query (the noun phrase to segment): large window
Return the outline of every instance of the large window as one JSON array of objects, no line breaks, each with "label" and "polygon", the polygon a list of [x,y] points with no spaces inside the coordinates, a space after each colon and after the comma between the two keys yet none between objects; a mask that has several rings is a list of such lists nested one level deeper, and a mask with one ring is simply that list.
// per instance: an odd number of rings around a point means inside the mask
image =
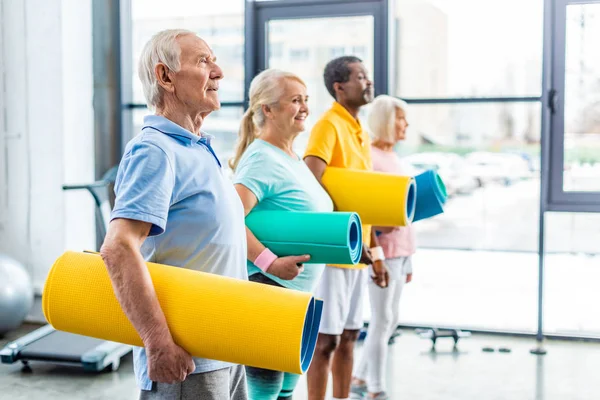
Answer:
[{"label": "large window", "polygon": [[[160,28],[185,28],[196,32],[212,46],[226,77],[220,84],[220,97],[225,106],[208,117],[203,128],[216,137],[214,147],[224,166],[232,155],[243,110],[245,88],[254,74],[268,66],[295,72],[307,82],[311,111],[307,131],[296,140],[296,150],[302,154],[311,126],[333,102],[323,85],[322,70],[328,60],[343,55],[357,55],[365,61],[379,93],[387,92],[409,102],[407,139],[396,148],[413,174],[434,168],[445,181],[449,195],[444,214],[416,223],[418,250],[414,257],[414,282],[406,287],[401,306],[403,323],[532,332],[536,330],[538,291],[538,246],[541,235],[546,235],[546,329],[550,333],[600,335],[600,325],[587,316],[584,305],[599,301],[595,288],[600,218],[590,214],[550,213],[540,220],[540,210],[577,211],[598,211],[600,150],[600,51],[600,0],[391,0],[387,2],[316,0],[309,5],[302,2],[222,0],[208,6],[202,2],[171,0],[167,8],[157,0],[123,0],[131,2],[133,70],[125,72],[132,78],[135,133],[139,130],[146,111],[135,66],[143,45]],[[360,117],[365,127],[370,106],[362,108]],[[542,128],[552,132],[552,140],[542,141]],[[552,25],[549,38],[543,39],[544,28]],[[543,51],[548,50],[543,78]],[[552,98],[550,88],[557,89],[558,96]],[[540,232],[540,224],[546,221],[546,229]],[[548,200],[539,196],[547,189]],[[550,118],[549,105],[555,110]]]},{"label": "large window", "polygon": [[565,0],[554,0],[553,42],[552,79],[554,112],[551,119],[552,133],[550,174],[550,209],[557,211],[600,211],[600,160],[598,156],[600,149],[600,63],[600,56],[597,50],[600,46],[600,1],[596,0],[581,1]]},{"label": "large window", "polygon": [[568,213],[551,213],[546,213],[546,231],[545,240],[546,246],[545,269],[545,319],[544,330],[548,333],[568,335],[600,336],[600,321],[592,310],[592,305],[600,303],[600,292],[597,287],[600,280],[600,255],[597,247],[600,242],[600,214]]},{"label": "large window", "polygon": [[600,53],[598,49],[600,45],[600,3],[596,4],[572,4],[567,6],[566,14],[565,71],[564,139],[564,152],[563,191],[591,191],[600,192]]},{"label": "large window", "polygon": [[[541,93],[543,0],[496,2],[483,2],[476,0],[435,1],[431,0],[398,0],[395,6],[397,59],[394,94],[410,101],[408,140],[397,149],[416,170],[436,169],[447,185],[450,196],[445,215],[415,224],[419,234],[419,244],[424,247],[520,251],[536,251],[538,239],[541,111],[539,97]],[[506,22],[510,20],[510,29],[506,29]]]},{"label": "large window", "polygon": [[395,9],[397,56],[398,67],[395,76],[396,84],[393,92],[400,97],[417,98],[528,96],[539,96],[541,92],[542,36],[543,0],[512,0],[502,1],[460,0],[395,0]]},{"label": "large window", "polygon": [[[267,61],[270,68],[277,68],[293,72],[302,78],[306,84],[309,97],[310,114],[307,120],[305,133],[296,139],[295,146],[297,152],[303,155],[309,136],[310,130],[323,113],[330,108],[334,100],[326,90],[323,79],[324,66],[333,58],[345,55],[355,54],[362,59],[372,79],[373,78],[374,54],[373,44],[374,18],[369,15],[328,18],[285,19],[269,21],[267,27],[269,48],[282,46],[290,51],[283,51],[284,57],[270,56]],[[332,32],[324,37],[321,33],[328,29]],[[303,37],[301,43],[296,42],[297,37]],[[361,116],[367,116],[364,109]],[[352,52],[359,49],[360,54]]]},{"label": "large window", "polygon": [[414,273],[412,282],[404,287],[400,307],[401,324],[424,326],[457,327],[475,329],[527,332],[534,332],[536,327],[537,307],[537,253],[527,253],[445,250],[419,249],[413,257]]},{"label": "large window", "polygon": [[[0,224],[5,225],[5,219],[8,214],[8,201],[7,162],[0,162]],[[7,137],[5,118],[5,96],[4,79],[0,79],[0,151],[4,160],[8,152]],[[5,57],[0,60],[0,70],[4,77],[5,64]],[[5,54],[3,47],[4,45],[2,40],[0,40],[0,54]],[[0,10],[0,19],[3,18],[1,8]]]},{"label": "large window", "polygon": [[413,224],[417,233],[418,249],[414,257],[414,280],[406,289],[401,307],[403,323],[430,326],[453,326],[485,329],[534,332],[536,327],[540,188],[540,160],[543,27],[543,0],[511,0],[505,2],[470,0],[395,0],[396,70],[392,69],[393,94],[409,101],[407,140],[396,149],[415,173],[435,169],[447,185],[449,197],[444,214]]},{"label": "large window", "polygon": [[[309,100],[310,115],[307,120],[305,133],[299,136],[294,143],[295,149],[299,154],[304,153],[311,129],[316,122],[333,103],[334,99],[326,90],[323,78],[324,69],[327,63],[336,57],[353,55],[358,57],[364,62],[369,78],[373,81],[375,93],[387,93],[388,67],[387,40],[389,36],[387,6],[387,0],[353,0],[345,2],[334,0],[318,0],[314,2],[299,2],[283,0],[247,2],[248,14],[254,16],[246,27],[247,57],[248,78],[266,68],[277,68],[295,73],[306,83]],[[369,107],[362,107],[360,114],[362,121],[366,120]]]},{"label": "large window", "polygon": [[560,213],[546,213],[545,246],[545,316],[544,331],[548,333],[567,335],[600,336],[600,324],[589,311],[589,305],[598,302],[597,282],[600,277],[598,270],[600,255],[597,244],[600,238],[600,214],[578,213],[570,211],[600,211],[600,174],[598,152],[600,148],[600,98],[597,93],[600,88],[600,58],[597,50],[600,45],[600,1],[552,0],[552,67],[548,80],[552,86],[550,97],[553,111],[550,118],[551,138],[547,151],[549,155],[549,209]]},{"label": "large window", "polygon": [[215,137],[213,143],[215,151],[224,166],[232,155],[243,110],[239,105],[228,106],[227,102],[242,103],[244,90],[244,0],[220,0],[209,5],[201,1],[192,2],[185,0],[171,0],[166,8],[164,2],[156,0],[131,0],[133,67],[131,73],[133,96],[133,134],[138,133],[142,125],[144,116],[148,114],[137,70],[138,60],[144,45],[155,33],[163,29],[187,29],[195,32],[207,42],[215,54],[225,77],[219,84],[219,97],[224,106],[218,111],[211,114],[203,125],[203,129]]},{"label": "large window", "polygon": [[219,93],[221,101],[229,102],[234,101],[243,101],[244,77],[244,62],[243,58],[244,40],[244,0],[221,0],[208,6],[202,1],[191,2],[186,0],[170,0],[167,8],[162,0],[131,0],[133,64],[132,78],[135,103],[145,103],[141,86],[137,73],[137,64],[144,45],[155,33],[163,29],[187,29],[197,33],[201,37],[205,39],[217,57],[219,65],[222,69],[225,77],[220,84]]},{"label": "large window", "polygon": [[411,105],[408,114],[409,128],[406,142],[397,147],[406,162],[413,167],[414,174],[429,169],[435,169],[444,180],[450,197],[444,214],[428,220],[420,221],[414,225],[419,235],[419,243],[421,247],[525,251],[537,251],[540,186],[540,103],[477,103],[473,104],[453,104]]}]

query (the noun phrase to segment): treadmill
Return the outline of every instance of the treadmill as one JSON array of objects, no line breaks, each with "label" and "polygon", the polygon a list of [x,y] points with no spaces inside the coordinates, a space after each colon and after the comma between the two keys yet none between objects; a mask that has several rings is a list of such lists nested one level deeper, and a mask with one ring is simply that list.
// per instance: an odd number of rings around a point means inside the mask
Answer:
[{"label": "treadmill", "polygon": [[[23,365],[22,372],[32,372],[29,361],[39,361],[57,364],[80,366],[85,370],[94,372],[116,370],[120,367],[120,359],[132,351],[132,346],[56,330],[50,325],[46,325],[6,345],[0,352],[1,363],[10,364],[21,361]],[[97,235],[97,248],[99,249],[106,234],[111,209],[109,191],[116,178],[117,167],[113,167],[98,181],[90,184],[78,185],[64,185],[62,190],[86,190],[94,197]]]}]

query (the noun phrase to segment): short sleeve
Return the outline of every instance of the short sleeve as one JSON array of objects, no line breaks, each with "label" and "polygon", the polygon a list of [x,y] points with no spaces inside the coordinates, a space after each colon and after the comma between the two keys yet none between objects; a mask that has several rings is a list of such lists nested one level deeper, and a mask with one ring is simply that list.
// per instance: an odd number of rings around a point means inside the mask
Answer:
[{"label": "short sleeve", "polygon": [[255,152],[241,159],[237,167],[233,180],[233,184],[241,184],[249,189],[256,197],[258,202],[262,201],[269,196],[271,185],[267,175],[272,167],[265,156],[259,152]]},{"label": "short sleeve", "polygon": [[123,218],[147,222],[152,224],[150,235],[158,235],[163,233],[165,229],[175,183],[175,174],[167,154],[155,144],[146,142],[141,142],[133,145],[130,151],[125,154],[119,166],[115,186],[115,205],[110,219]]},{"label": "short sleeve", "polygon": [[304,157],[311,156],[317,157],[325,161],[329,165],[332,160],[335,147],[337,140],[337,132],[334,126],[329,120],[321,119],[312,129]]}]

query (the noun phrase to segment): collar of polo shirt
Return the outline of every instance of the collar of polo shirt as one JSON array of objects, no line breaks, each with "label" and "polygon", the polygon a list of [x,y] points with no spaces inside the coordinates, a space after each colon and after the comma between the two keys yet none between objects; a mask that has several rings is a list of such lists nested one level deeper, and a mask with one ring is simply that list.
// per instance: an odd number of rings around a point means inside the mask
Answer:
[{"label": "collar of polo shirt", "polygon": [[141,129],[148,128],[152,128],[180,140],[188,143],[195,142],[201,142],[210,145],[213,138],[214,137],[202,131],[200,132],[200,136],[193,133],[162,116],[156,115],[150,115],[145,117],[144,118],[144,125]]}]

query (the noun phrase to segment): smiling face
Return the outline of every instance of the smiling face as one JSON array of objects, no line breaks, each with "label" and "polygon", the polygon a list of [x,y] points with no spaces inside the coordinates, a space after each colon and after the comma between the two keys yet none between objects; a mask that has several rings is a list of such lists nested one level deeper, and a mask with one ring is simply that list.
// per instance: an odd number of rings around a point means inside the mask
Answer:
[{"label": "smiling face", "polygon": [[297,80],[288,78],[282,81],[283,91],[278,103],[270,108],[270,116],[268,116],[267,123],[271,123],[275,125],[278,131],[287,136],[297,134],[305,130],[305,121],[310,112],[307,103],[308,99],[305,86]]},{"label": "smiling face", "polygon": [[190,114],[197,113],[205,113],[214,111],[220,109],[220,104],[218,96],[219,80],[223,78],[223,74],[220,68],[216,63],[216,58],[207,43],[195,35],[184,35],[177,38],[179,44],[181,49],[180,62],[180,70],[172,74],[173,94],[177,99],[179,103],[183,104]]}]

